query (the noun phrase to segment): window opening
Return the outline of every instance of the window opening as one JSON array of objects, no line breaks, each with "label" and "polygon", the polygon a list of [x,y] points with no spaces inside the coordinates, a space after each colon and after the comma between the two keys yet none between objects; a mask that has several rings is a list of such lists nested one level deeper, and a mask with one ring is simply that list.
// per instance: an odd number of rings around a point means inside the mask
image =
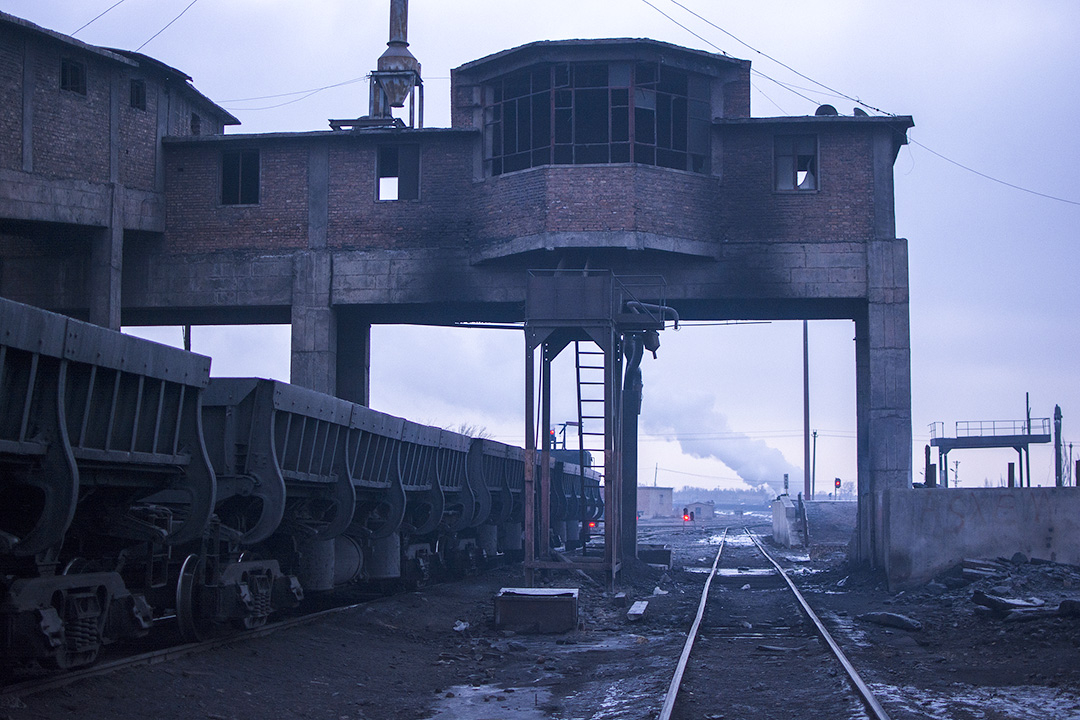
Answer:
[{"label": "window opening", "polygon": [[132,79],[130,82],[130,107],[140,110],[146,110],[146,90],[145,81],[141,79]]},{"label": "window opening", "polygon": [[259,203],[260,155],[258,150],[224,151],[222,158],[222,205],[253,205]]},{"label": "window opening", "polygon": [[404,144],[398,145],[383,145],[378,148],[376,173],[377,177],[377,201],[415,200],[419,198],[419,145]]},{"label": "window opening", "polygon": [[201,135],[201,118],[198,114],[193,112],[190,118],[190,129],[191,135],[196,136]]},{"label": "window opening", "polygon": [[708,171],[710,133],[709,102],[710,84],[707,78],[655,63],[614,62],[610,63],[561,63],[519,71],[497,79],[485,88],[485,157],[487,170],[492,176],[547,164],[642,163],[704,173]]},{"label": "window opening", "polygon": [[86,66],[81,62],[68,58],[62,58],[60,70],[60,89],[70,91],[85,96],[87,93],[87,87]]},{"label": "window opening", "polygon": [[775,163],[776,189],[783,191],[814,191],[818,189],[817,139],[815,135],[798,135],[794,136],[778,136],[775,140]]}]

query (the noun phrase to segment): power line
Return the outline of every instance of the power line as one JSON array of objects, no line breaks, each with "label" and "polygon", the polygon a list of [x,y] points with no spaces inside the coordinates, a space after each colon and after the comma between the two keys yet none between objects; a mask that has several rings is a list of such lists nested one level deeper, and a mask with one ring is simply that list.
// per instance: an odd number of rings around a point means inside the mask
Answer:
[{"label": "power line", "polygon": [[[750,45],[727,30],[687,7],[677,0],[668,0],[690,14],[733,39],[752,51],[787,69],[802,78],[824,89],[836,97],[842,97],[866,108],[890,117],[896,117],[896,113],[891,113],[869,104],[818,81],[797,70],[793,67]],[[938,158],[985,179],[1022,192],[1067,204],[1080,206],[1080,201],[1037,191],[1009,182],[982,172],[948,157],[915,140],[908,138],[909,142],[923,148]],[[658,8],[647,0],[641,0],[646,4],[671,21],[726,56],[729,55],[717,46]],[[752,70],[752,71],[810,102],[815,102],[796,90],[797,86],[781,82],[765,74]],[[766,96],[775,105],[777,104]]]},{"label": "power line", "polygon": [[909,138],[909,142],[922,148],[933,155],[943,160],[960,168],[983,178],[1016,190],[1044,198],[1068,204],[1080,206],[1080,201],[1077,201],[1033,190],[1005,181],[982,172],[963,164],[944,155],[915,140]]},{"label": "power line", "polygon": [[[688,27],[660,9],[648,0],[640,0],[645,4],[679,27],[708,45],[721,54],[727,57],[731,57],[728,53],[708,39],[697,33]],[[815,105],[818,103],[812,99],[798,92],[791,86],[773,78],[764,73],[752,68],[751,73],[757,75],[774,83],[786,89],[794,94]]]},{"label": "power line", "polygon": [[71,34],[72,38],[84,29],[127,0],[118,0],[118,1],[95,17],[73,32]]},{"label": "power line", "polygon": [[198,2],[198,0],[192,0],[191,3],[172,20],[150,38],[137,48],[135,52],[139,52],[148,44],[167,29],[184,15],[192,6]]},{"label": "power line", "polygon": [[346,85],[355,83],[367,79],[370,75],[365,75],[348,80],[320,87],[296,91],[260,96],[243,98],[227,99],[221,100],[222,103],[235,103],[274,99],[299,95],[308,95],[312,93]]},{"label": "power line", "polygon": [[853,97],[820,82],[804,74],[787,64],[750,45],[725,29],[692,10],[676,0],[669,1],[714,28],[725,34],[752,51],[787,69],[802,78],[840,97],[847,99],[871,110],[887,115],[893,115]]}]

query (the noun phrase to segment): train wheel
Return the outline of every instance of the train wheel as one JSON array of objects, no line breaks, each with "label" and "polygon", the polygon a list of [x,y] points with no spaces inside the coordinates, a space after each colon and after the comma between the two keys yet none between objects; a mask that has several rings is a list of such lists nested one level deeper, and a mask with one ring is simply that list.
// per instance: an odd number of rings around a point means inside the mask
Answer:
[{"label": "train wheel", "polygon": [[181,637],[185,642],[199,642],[207,639],[212,635],[210,622],[206,619],[202,610],[200,599],[204,563],[201,557],[192,553],[185,559],[181,569],[176,591],[176,615]]}]

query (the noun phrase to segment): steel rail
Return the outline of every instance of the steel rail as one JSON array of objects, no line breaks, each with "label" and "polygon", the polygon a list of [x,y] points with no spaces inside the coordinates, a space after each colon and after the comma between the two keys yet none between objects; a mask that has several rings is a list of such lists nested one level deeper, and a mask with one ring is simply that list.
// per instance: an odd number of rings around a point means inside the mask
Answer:
[{"label": "steel rail", "polygon": [[691,651],[703,617],[712,580],[716,573],[718,563],[724,548],[728,528],[725,528],[720,543],[719,548],[704,586],[695,619],[691,626],[659,716],[659,720],[669,720],[671,715]]},{"label": "steel rail", "polygon": [[871,716],[873,720],[890,720],[889,716],[879,703],[846,656],[837,644],[784,569],[773,558],[765,549],[754,534],[750,533],[749,528],[743,528],[765,558],[769,561],[784,580],[797,599],[803,612],[813,623],[818,634],[842,666]]},{"label": "steel rail", "polygon": [[101,676],[126,668],[155,665],[189,655],[218,648],[230,644],[263,637],[279,631],[307,624],[321,618],[362,607],[365,603],[356,603],[350,605],[332,608],[268,624],[264,626],[205,641],[179,645],[98,664],[50,677],[27,680],[0,688],[0,698],[19,697],[61,688],[80,680]]}]

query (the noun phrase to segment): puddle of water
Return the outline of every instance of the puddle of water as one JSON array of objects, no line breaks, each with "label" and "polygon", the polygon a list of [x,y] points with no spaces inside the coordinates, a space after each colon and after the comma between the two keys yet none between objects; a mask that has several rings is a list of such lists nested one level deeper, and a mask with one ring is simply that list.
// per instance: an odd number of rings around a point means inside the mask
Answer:
[{"label": "puddle of water", "polygon": [[518,688],[504,689],[494,685],[486,685],[476,686],[465,685],[451,687],[438,701],[435,714],[429,720],[545,720],[550,717],[542,708],[550,701],[550,692],[542,688]]}]

